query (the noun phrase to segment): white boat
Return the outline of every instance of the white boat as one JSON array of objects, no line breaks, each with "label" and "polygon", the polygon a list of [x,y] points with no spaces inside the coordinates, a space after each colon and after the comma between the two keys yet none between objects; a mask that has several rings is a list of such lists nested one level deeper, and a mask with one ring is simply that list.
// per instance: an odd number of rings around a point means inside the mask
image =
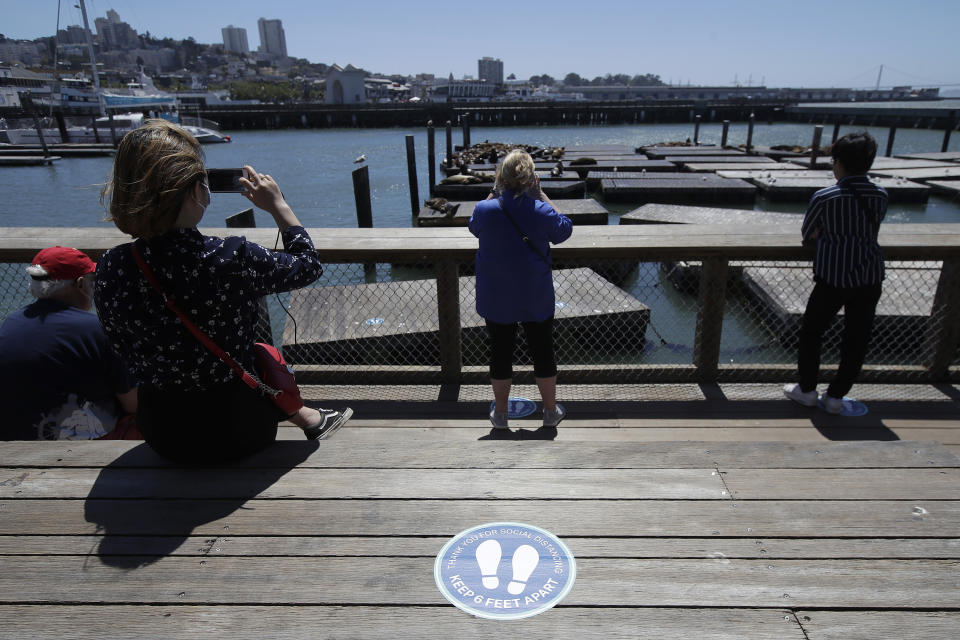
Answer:
[{"label": "white boat", "polygon": [[[48,144],[71,143],[112,143],[115,135],[117,142],[125,133],[143,125],[146,116],[139,112],[132,112],[113,115],[112,124],[109,116],[98,117],[87,126],[70,126],[66,127],[68,139],[64,140],[61,136],[61,132],[49,118],[43,118],[41,124],[44,142]],[[13,128],[9,127],[2,130],[10,144],[22,144],[37,145],[41,144],[40,137],[35,126],[25,126],[21,125]]]},{"label": "white boat", "polygon": [[181,116],[178,124],[189,132],[202,144],[221,143],[230,142],[230,136],[222,134],[218,129],[219,127],[218,123],[203,118],[191,116]]}]

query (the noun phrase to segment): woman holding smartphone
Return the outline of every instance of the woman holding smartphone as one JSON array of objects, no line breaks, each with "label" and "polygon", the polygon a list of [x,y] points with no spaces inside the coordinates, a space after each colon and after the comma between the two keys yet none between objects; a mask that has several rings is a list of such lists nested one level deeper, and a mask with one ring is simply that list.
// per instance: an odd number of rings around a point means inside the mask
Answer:
[{"label": "woman holding smartphone", "polygon": [[512,360],[518,324],[522,325],[534,365],[535,378],[543,403],[543,426],[555,428],[565,416],[565,410],[556,400],[556,378],[557,370],[552,331],[555,303],[549,244],[558,244],[570,237],[572,230],[571,220],[560,213],[542,190],[532,157],[522,150],[514,150],[507,155],[497,170],[495,187],[487,199],[477,204],[469,223],[469,229],[480,240],[476,260],[476,310],[485,319],[490,339],[490,375],[495,401],[490,417],[494,429],[508,429],[508,402],[512,379]]},{"label": "woman holding smartphone", "polygon": [[111,249],[98,261],[95,300],[106,334],[133,369],[140,382],[137,421],[147,443],[161,455],[183,463],[208,464],[238,458],[263,449],[275,440],[278,421],[286,418],[302,428],[309,439],[325,438],[341,427],[353,412],[349,409],[338,411],[305,407],[286,417],[268,397],[246,385],[225,362],[205,347],[164,303],[170,297],[186,316],[247,371],[254,371],[253,344],[260,296],[306,286],[318,278],[323,269],[309,237],[271,177],[245,166],[244,195],[255,205],[271,214],[281,233],[285,251],[271,251],[241,237],[218,238],[201,234],[197,227],[211,198],[200,144],[185,130],[162,120],[151,120],[144,126],[126,134],[118,147],[111,177],[100,199],[109,203],[109,217],[121,231],[134,237],[137,250],[158,281],[160,292],[150,284],[135,261],[130,243]]}]

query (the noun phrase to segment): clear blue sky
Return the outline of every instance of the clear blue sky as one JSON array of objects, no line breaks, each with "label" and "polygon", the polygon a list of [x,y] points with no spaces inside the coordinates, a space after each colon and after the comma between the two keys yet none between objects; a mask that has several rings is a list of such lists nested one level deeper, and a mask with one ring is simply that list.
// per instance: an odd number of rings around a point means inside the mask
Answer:
[{"label": "clear blue sky", "polygon": [[[505,74],[524,78],[545,72],[559,79],[571,71],[588,78],[609,73],[659,74],[664,81],[698,84],[764,83],[768,86],[874,86],[883,63],[882,86],[907,84],[960,89],[960,52],[957,48],[960,0],[689,0],[681,2],[639,0],[511,2],[446,2],[414,0],[357,0],[338,2],[311,0],[252,1],[162,0],[87,0],[89,21],[113,9],[138,32],[181,39],[190,36],[202,43],[222,43],[221,28],[229,24],[246,28],[251,49],[259,45],[257,18],[282,19],[290,55],[316,62],[350,64],[378,73],[477,75],[477,60],[485,55],[503,59]],[[3,0],[1,32],[12,39],[53,35],[57,16],[57,0]],[[60,25],[82,24],[73,0],[62,0]]]}]

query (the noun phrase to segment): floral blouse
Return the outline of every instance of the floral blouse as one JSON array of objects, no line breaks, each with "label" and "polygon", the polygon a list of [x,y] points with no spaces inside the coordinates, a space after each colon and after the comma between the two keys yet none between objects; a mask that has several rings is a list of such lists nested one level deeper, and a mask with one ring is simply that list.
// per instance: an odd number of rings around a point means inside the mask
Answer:
[{"label": "floral blouse", "polygon": [[[268,250],[239,236],[223,238],[204,236],[196,228],[176,229],[162,236],[136,241],[143,258],[153,271],[163,290],[191,320],[228,354],[250,371],[253,365],[253,345],[259,307],[258,299],[268,293],[287,291],[309,285],[321,275],[322,267],[309,235],[303,227],[291,226],[282,233],[285,252]],[[97,263],[95,302],[104,330],[117,351],[130,365],[140,382],[166,390],[184,391],[206,389],[237,378],[229,366],[208,350],[184,327],[180,320],[166,305],[162,297],[148,282],[132,256],[130,244],[126,243],[109,250]]]}]

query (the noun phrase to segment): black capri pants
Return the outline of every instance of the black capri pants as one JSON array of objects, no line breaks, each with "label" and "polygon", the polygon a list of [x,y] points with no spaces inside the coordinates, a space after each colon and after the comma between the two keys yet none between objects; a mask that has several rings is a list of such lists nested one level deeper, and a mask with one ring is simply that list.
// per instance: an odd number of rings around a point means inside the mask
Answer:
[{"label": "black capri pants", "polygon": [[[541,322],[522,322],[525,337],[534,365],[534,373],[536,378],[545,378],[555,376],[557,372],[552,330],[553,316]],[[490,378],[498,380],[513,379],[512,365],[513,355],[516,343],[517,323],[501,324],[487,320],[486,324],[490,340]]]}]

